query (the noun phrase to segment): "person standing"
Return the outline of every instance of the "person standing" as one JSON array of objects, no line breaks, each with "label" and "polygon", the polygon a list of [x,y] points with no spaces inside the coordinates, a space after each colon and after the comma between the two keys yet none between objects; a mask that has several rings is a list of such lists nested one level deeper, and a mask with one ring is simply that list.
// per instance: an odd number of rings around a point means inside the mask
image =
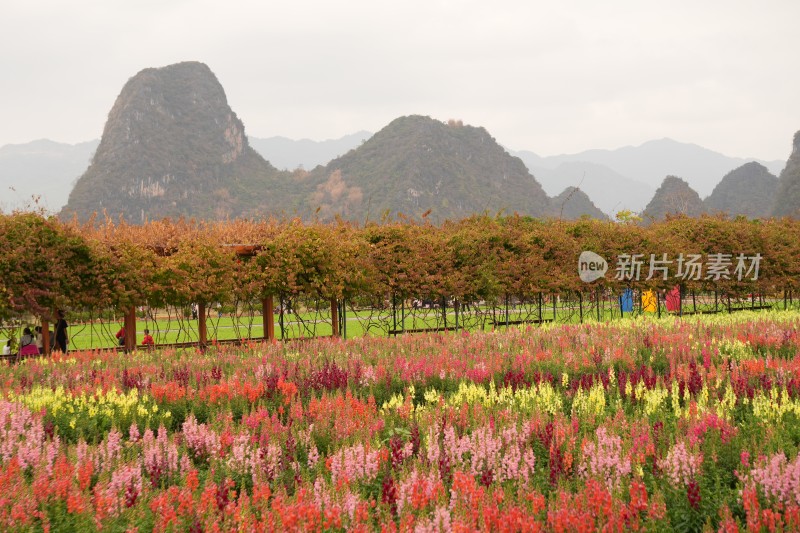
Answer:
[{"label": "person standing", "polygon": [[121,346],[125,346],[125,334],[126,336],[125,328],[123,325],[115,335],[118,341],[118,345]]},{"label": "person standing", "polygon": [[35,343],[37,347],[38,351],[40,355],[44,353],[43,345],[43,341],[42,326],[35,326]]},{"label": "person standing", "polygon": [[57,310],[57,318],[54,337],[55,341],[54,345],[54,349],[62,352],[66,354],[69,340],[67,334],[68,324],[65,319],[63,310]]}]

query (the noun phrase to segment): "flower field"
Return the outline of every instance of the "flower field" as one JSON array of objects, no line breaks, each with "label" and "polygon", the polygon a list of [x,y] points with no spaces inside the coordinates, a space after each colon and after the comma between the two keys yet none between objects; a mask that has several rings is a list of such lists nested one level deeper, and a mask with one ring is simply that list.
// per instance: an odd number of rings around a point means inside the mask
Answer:
[{"label": "flower field", "polygon": [[800,315],[794,312],[741,314],[661,320],[652,319],[468,333],[210,347],[207,351],[156,351],[127,354],[76,352],[0,367],[0,529],[4,531],[464,531],[485,530],[508,531],[787,531],[800,529]]}]

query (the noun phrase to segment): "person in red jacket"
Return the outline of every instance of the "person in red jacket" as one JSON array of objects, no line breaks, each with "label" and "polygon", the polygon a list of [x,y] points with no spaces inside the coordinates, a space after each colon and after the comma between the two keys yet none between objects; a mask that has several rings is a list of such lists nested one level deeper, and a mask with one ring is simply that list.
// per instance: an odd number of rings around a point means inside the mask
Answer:
[{"label": "person in red jacket", "polygon": [[118,344],[121,346],[125,346],[125,336],[126,334],[124,326],[123,326],[115,335],[118,340]]},{"label": "person in red jacket", "polygon": [[142,345],[147,347],[149,348],[153,346],[154,346],[154,341],[153,337],[149,334],[149,329],[145,329],[144,332],[144,336],[142,341]]}]

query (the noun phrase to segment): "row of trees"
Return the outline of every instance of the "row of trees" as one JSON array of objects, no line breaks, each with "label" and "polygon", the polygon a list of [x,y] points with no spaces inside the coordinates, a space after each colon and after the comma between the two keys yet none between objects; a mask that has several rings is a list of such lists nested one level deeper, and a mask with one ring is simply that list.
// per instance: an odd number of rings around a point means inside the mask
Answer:
[{"label": "row of trees", "polygon": [[[592,220],[546,221],[517,216],[498,218],[482,216],[436,225],[405,220],[360,226],[344,222],[307,224],[300,221],[232,221],[217,223],[165,220],[139,225],[108,221],[78,225],[28,212],[0,216],[0,319],[25,312],[49,318],[53,309],[64,307],[126,307],[146,303],[156,305],[227,300],[231,294],[255,300],[274,295],[382,299],[390,295],[446,297],[470,300],[587,290],[578,275],[578,256],[587,249],[608,260],[609,273],[592,284],[622,288],[632,281],[616,279],[615,265],[621,255],[641,254],[642,270],[637,286],[661,289],[683,282],[686,288],[770,292],[796,288],[800,279],[800,223],[788,220],[747,221],[708,217],[671,219],[648,227]],[[679,279],[677,275],[679,254],[719,254],[732,254],[731,279]],[[732,273],[737,254],[760,255],[760,270],[756,281],[752,272],[741,281]],[[650,255],[671,260],[666,281],[661,273],[646,281]]]}]

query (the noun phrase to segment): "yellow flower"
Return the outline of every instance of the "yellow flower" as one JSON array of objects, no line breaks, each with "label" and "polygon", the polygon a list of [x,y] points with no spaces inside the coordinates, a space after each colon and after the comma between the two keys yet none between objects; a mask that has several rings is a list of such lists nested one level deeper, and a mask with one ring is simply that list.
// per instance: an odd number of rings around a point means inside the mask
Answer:
[{"label": "yellow flower", "polygon": [[643,401],[643,409],[646,416],[650,416],[659,412],[664,401],[669,395],[668,391],[661,386],[657,386],[656,388],[650,390],[646,390],[643,392],[641,397]]},{"label": "yellow flower", "polygon": [[432,404],[438,404],[441,398],[441,394],[434,389],[428,389],[424,394],[424,398],[427,403]]},{"label": "yellow flower", "polygon": [[572,413],[578,415],[600,415],[604,413],[606,405],[605,391],[600,383],[593,386],[587,394],[582,388],[576,394],[573,400],[572,409]]}]

